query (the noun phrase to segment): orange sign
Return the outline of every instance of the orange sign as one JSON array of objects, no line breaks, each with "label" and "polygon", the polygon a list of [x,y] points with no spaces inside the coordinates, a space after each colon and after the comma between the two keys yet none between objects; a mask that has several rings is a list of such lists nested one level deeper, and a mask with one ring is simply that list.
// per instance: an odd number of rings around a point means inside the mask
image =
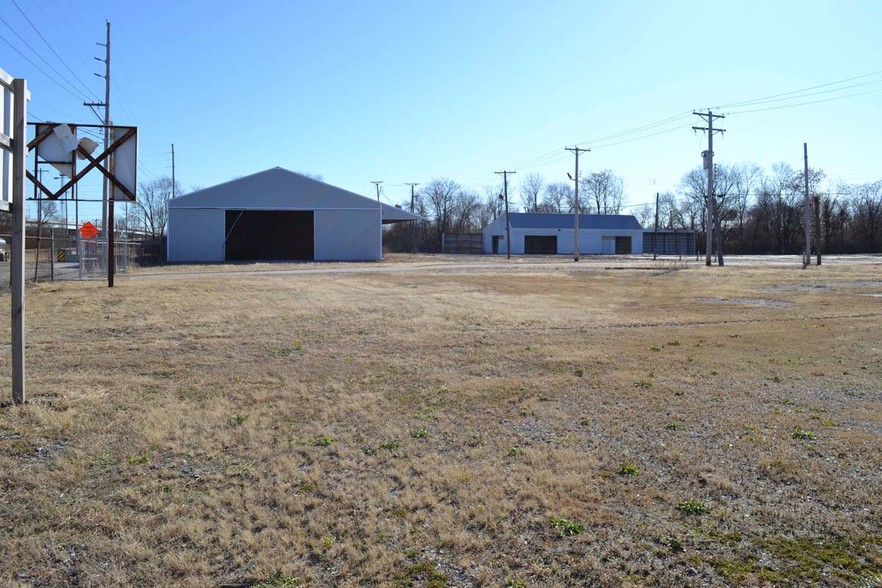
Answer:
[{"label": "orange sign", "polygon": [[80,227],[79,231],[83,238],[90,239],[98,235],[99,233],[98,229],[90,222],[86,222]]}]

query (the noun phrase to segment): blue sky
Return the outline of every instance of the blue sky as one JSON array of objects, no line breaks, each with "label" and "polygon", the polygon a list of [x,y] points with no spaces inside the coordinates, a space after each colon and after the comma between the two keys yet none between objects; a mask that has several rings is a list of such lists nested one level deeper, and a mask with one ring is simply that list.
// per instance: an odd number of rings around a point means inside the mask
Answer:
[{"label": "blue sky", "polygon": [[[652,201],[656,191],[674,190],[683,174],[700,164],[706,139],[689,128],[702,123],[691,110],[712,108],[729,116],[720,123],[728,132],[714,141],[718,163],[755,162],[767,168],[779,160],[801,167],[803,142],[808,142],[810,163],[825,170],[832,182],[882,179],[877,138],[882,137],[881,1],[652,2],[528,1],[209,1],[0,0],[0,67],[13,76],[27,78],[33,98],[28,111],[44,121],[98,122],[82,101],[103,99],[100,57],[107,19],[112,23],[112,117],[115,123],[140,127],[140,181],[171,174],[170,144],[175,143],[177,176],[184,188],[207,186],[276,166],[317,174],[333,185],[373,196],[372,180],[383,180],[384,200],[399,203],[410,197],[405,183],[449,176],[474,191],[499,182],[496,170],[515,170],[514,182],[528,172],[542,173],[547,181],[565,181],[574,164],[564,146],[592,147],[580,160],[583,173],[609,168],[625,178],[626,198],[633,204]],[[857,79],[791,95],[789,100],[742,106],[726,105],[849,79]],[[681,115],[667,123],[612,139],[603,138]]]}]

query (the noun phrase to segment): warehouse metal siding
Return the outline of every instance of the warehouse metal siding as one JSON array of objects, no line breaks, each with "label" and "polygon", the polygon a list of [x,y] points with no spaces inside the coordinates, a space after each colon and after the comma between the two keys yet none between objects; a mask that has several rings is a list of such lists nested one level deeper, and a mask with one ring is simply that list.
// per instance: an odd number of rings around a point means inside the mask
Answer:
[{"label": "warehouse metal siding", "polygon": [[348,260],[375,260],[381,258],[381,214],[378,207],[374,210],[315,210],[315,261]]},{"label": "warehouse metal siding", "polygon": [[167,258],[169,262],[224,262],[224,243],[225,213],[223,209],[170,209],[168,216],[168,231]]}]

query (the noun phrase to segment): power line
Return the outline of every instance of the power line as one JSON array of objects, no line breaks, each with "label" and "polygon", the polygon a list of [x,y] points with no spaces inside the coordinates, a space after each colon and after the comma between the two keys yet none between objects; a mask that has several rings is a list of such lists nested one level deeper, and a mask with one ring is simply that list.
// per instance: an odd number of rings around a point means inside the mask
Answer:
[{"label": "power line", "polygon": [[[70,88],[61,84],[61,83],[35,63],[4,37],[0,34],[0,39],[4,42],[24,59],[29,63],[41,73],[48,79],[57,85],[62,89],[73,96],[79,100],[83,98],[83,95],[78,95],[75,91]],[[4,20],[0,16],[0,21],[9,26]],[[65,80],[66,83],[70,84]],[[28,44],[25,42],[26,46]],[[36,55],[39,57],[39,54]]]},{"label": "power line", "polygon": [[84,89],[94,97],[96,96],[81,79],[67,64],[61,56],[56,51],[21,8],[15,0],[11,0],[12,2],[31,27],[37,34],[59,61],[74,77],[82,85]]},{"label": "power line", "polygon": [[636,133],[653,128],[691,116],[692,112],[686,112],[684,113],[678,114],[656,122],[644,125],[628,130],[605,136],[598,137],[588,140],[578,142],[577,144],[591,144],[604,142],[624,136]]},{"label": "power line", "polygon": [[780,102],[801,99],[823,94],[827,94],[860,87],[882,83],[882,79],[845,86],[801,94],[796,96],[790,96],[754,102],[753,104],[746,104],[742,106],[761,105],[776,102]]},{"label": "power line", "polygon": [[726,114],[735,115],[749,113],[769,111],[796,107],[809,105],[833,101],[859,96],[882,92],[882,89],[878,89],[865,92],[855,93],[847,95],[812,101],[773,107],[735,111]]},{"label": "power line", "polygon": [[[70,87],[69,93],[72,90],[79,92],[69,80],[49,62],[35,49],[25,40],[26,39],[17,33],[19,32],[0,15],[0,22],[6,25],[19,40],[50,69],[66,84]],[[49,78],[52,78],[55,83],[61,86],[61,84],[40,68],[32,61],[8,41],[3,39],[16,52],[27,60],[27,62],[35,67],[44,75]]]},{"label": "power line", "polygon": [[781,97],[800,93],[844,83],[877,75],[882,74],[882,70],[872,72],[836,81],[787,92],[780,93],[754,99],[726,104],[719,105],[715,109],[730,108],[750,105]]}]

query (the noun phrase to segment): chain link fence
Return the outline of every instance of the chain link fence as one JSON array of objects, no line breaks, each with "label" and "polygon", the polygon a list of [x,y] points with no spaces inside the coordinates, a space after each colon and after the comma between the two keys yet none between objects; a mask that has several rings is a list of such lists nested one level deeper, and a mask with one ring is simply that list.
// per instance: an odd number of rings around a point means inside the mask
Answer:
[{"label": "chain link fence", "polygon": [[[25,280],[35,282],[61,280],[90,280],[107,279],[107,241],[99,236],[86,240],[75,229],[65,227],[63,223],[52,224],[48,223],[27,226],[25,261]],[[116,236],[114,247],[115,273],[122,274],[139,265],[153,264],[162,261],[162,244],[131,240],[127,234]],[[0,289],[7,290],[10,284],[9,261],[10,251],[9,247],[10,235],[0,233],[0,238],[6,243],[0,243]]]}]

